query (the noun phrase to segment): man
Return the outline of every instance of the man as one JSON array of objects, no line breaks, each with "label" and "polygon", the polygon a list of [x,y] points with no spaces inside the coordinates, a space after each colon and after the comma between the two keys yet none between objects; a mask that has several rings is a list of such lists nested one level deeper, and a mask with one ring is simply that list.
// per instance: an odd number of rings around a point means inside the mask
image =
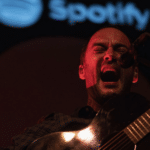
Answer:
[{"label": "man", "polygon": [[[9,150],[15,150],[26,149],[35,141],[48,135],[53,132],[62,131],[69,131],[80,130],[89,125],[92,121],[96,114],[102,107],[110,98],[116,97],[130,93],[130,90],[132,83],[136,83],[138,80],[138,68],[135,64],[128,67],[121,67],[120,64],[121,64],[119,60],[121,60],[123,54],[132,50],[131,43],[128,38],[123,32],[116,28],[111,27],[107,27],[101,29],[94,34],[90,39],[85,51],[82,52],[81,57],[81,63],[79,66],[79,75],[80,79],[85,80],[88,98],[87,106],[77,110],[72,114],[70,116],[59,113],[53,113],[45,117],[45,121],[44,121],[39,124],[32,127],[27,128],[23,134],[13,137],[13,146],[8,147]],[[47,145],[47,140],[43,140],[43,145]],[[136,57],[134,55],[134,60]]]},{"label": "man", "polygon": [[[79,75],[80,79],[85,80],[88,96],[88,101],[87,105],[91,106],[96,112],[100,109],[101,106],[106,100],[115,95],[120,95],[124,93],[129,93],[131,88],[132,83],[136,83],[138,80],[138,67],[136,66],[132,66],[126,69],[120,67],[118,63],[118,61],[122,54],[130,50],[131,44],[128,38],[124,33],[119,30],[115,28],[103,28],[95,33],[91,38],[88,44],[83,62],[84,63],[79,66]],[[102,74],[106,71],[115,71],[118,75],[119,73],[119,80],[115,82],[104,82],[102,79]]]}]

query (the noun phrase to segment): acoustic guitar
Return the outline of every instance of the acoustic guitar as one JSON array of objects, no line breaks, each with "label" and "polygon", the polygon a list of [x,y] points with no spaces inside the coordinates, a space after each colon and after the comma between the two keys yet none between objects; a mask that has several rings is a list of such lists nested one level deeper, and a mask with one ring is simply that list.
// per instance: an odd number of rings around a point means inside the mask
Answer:
[{"label": "acoustic guitar", "polygon": [[[80,130],[74,131],[57,132],[46,135],[34,141],[28,146],[27,150],[150,150],[150,138],[147,140],[144,139],[148,137],[150,130],[150,108],[147,102],[138,95],[130,97],[126,97],[121,99],[119,98],[114,100],[110,100],[96,115],[90,124],[86,127]],[[146,148],[142,147],[146,146]],[[130,106],[129,104],[130,101]]]}]

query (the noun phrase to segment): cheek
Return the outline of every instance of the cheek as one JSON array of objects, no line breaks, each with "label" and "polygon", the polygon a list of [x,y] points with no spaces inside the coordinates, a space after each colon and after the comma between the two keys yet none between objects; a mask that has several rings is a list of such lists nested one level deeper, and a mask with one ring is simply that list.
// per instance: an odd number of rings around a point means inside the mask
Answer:
[{"label": "cheek", "polygon": [[87,55],[86,60],[86,66],[85,66],[87,70],[91,70],[91,71],[96,68],[97,62],[98,59],[94,56],[90,55]]},{"label": "cheek", "polygon": [[86,59],[85,71],[85,75],[87,87],[90,87],[96,84],[97,80],[98,70],[99,72],[98,68],[97,63],[98,65],[98,59],[95,57],[87,57],[90,59]]},{"label": "cheek", "polygon": [[96,64],[97,60],[97,58],[96,57],[91,55],[89,58],[90,59],[87,59],[89,64],[94,66]]},{"label": "cheek", "polygon": [[121,77],[122,80],[132,82],[133,76],[133,72],[132,68],[127,68],[129,69],[125,69],[123,70],[121,76],[122,74],[122,79]]}]

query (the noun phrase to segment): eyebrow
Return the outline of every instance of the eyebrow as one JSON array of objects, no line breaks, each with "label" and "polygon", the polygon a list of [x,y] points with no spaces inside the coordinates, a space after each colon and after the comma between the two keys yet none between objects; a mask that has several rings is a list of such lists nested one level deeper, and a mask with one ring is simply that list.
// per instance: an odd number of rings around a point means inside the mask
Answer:
[{"label": "eyebrow", "polygon": [[[124,47],[127,49],[129,49],[127,46],[121,43],[117,43],[113,45],[113,48]],[[107,44],[101,43],[95,43],[92,45],[92,49],[94,46],[101,46],[107,48]]]}]

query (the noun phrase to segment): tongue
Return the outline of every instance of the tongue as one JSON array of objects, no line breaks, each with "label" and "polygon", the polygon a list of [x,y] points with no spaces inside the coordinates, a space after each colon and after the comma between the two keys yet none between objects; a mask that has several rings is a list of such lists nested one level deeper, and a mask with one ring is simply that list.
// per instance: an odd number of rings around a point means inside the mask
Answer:
[{"label": "tongue", "polygon": [[101,75],[101,78],[103,82],[117,82],[119,79],[119,74],[112,71],[107,71],[104,73],[102,71]]}]

